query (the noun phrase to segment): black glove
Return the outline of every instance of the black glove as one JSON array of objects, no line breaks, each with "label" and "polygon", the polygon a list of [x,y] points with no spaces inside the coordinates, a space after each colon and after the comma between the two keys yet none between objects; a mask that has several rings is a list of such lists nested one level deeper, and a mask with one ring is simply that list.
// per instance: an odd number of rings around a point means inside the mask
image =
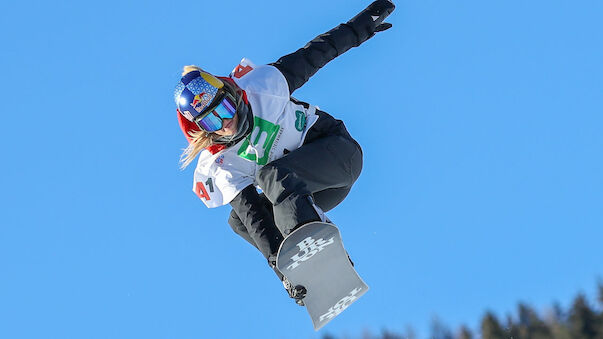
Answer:
[{"label": "black glove", "polygon": [[353,18],[347,22],[356,32],[359,38],[358,45],[367,40],[377,32],[384,31],[392,27],[392,24],[383,22],[393,11],[395,7],[394,3],[389,0],[376,0],[365,9]]},{"label": "black glove", "polygon": [[367,7],[370,12],[371,16],[375,17],[378,16],[374,21],[375,25],[375,32],[378,32],[386,30],[392,27],[392,23],[383,23],[384,20],[394,11],[395,7],[394,3],[390,0],[377,0]]}]

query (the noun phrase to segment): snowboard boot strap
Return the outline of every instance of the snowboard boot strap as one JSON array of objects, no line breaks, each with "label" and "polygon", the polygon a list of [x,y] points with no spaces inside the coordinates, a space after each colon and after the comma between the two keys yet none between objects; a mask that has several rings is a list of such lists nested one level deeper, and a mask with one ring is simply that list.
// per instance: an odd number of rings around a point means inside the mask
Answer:
[{"label": "snowboard boot strap", "polygon": [[289,295],[289,297],[294,299],[296,303],[297,304],[301,306],[305,306],[303,299],[306,295],[307,291],[305,287],[300,285],[293,286],[289,280],[285,277],[282,278],[283,285],[287,291]]}]

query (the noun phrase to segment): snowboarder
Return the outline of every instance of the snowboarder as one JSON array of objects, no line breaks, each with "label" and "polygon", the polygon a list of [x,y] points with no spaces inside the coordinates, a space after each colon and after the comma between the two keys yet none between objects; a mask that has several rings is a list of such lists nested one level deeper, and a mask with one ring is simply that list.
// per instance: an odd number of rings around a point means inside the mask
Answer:
[{"label": "snowboarder", "polygon": [[309,222],[327,220],[324,211],[329,211],[343,201],[361,172],[362,164],[362,149],[346,130],[343,122],[313,106],[294,98],[290,95],[327,63],[351,48],[358,46],[379,32],[389,29],[392,25],[383,21],[396,8],[391,0],[377,0],[350,20],[317,37],[298,50],[282,57],[272,64],[257,66],[245,58],[228,77],[217,77],[196,66],[185,66],[181,80],[176,87],[175,94],[179,123],[189,143],[182,156],[182,164],[185,168],[199,155],[199,159],[194,175],[194,191],[209,208],[230,204],[232,208],[228,222],[234,231],[259,250],[279,277],[292,298],[301,305],[304,291],[290,285],[276,267],[276,254],[283,239],[295,229]]}]

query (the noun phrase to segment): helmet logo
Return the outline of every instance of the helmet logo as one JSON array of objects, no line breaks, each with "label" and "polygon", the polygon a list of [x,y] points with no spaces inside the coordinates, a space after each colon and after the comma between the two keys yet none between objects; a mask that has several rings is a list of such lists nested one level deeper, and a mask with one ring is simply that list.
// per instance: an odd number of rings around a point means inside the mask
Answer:
[{"label": "helmet logo", "polygon": [[211,97],[208,93],[204,92],[201,93],[196,95],[195,95],[194,99],[190,105],[199,113],[201,113],[206,106],[211,102]]},{"label": "helmet logo", "polygon": [[181,114],[185,116],[187,120],[192,121],[193,121],[193,117],[191,113],[188,111],[183,111],[185,112],[181,112],[183,113]]}]

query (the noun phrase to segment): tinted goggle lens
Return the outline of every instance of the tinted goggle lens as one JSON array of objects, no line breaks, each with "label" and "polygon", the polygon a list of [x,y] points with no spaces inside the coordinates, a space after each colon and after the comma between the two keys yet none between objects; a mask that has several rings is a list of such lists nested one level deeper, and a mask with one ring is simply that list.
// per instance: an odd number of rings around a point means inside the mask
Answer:
[{"label": "tinted goggle lens", "polygon": [[221,129],[223,125],[223,119],[232,119],[236,112],[236,105],[233,98],[227,94],[221,101],[218,105],[212,108],[207,115],[200,119],[196,121],[197,125],[202,129],[208,132],[213,132]]}]

